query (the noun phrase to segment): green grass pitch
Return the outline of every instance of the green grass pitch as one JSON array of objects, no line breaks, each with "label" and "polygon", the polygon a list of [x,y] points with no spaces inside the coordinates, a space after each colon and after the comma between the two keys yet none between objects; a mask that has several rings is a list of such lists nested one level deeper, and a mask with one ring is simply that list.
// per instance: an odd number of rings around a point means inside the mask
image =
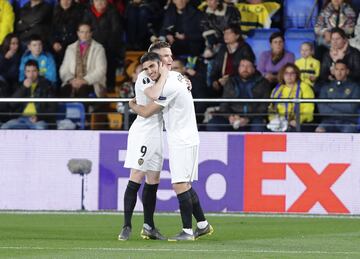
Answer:
[{"label": "green grass pitch", "polygon": [[[360,258],[360,217],[325,217],[258,215],[242,215],[227,214],[209,215],[208,218],[215,230],[214,234],[192,242],[177,242],[142,240],[139,235],[142,224],[142,215],[135,215],[133,221],[133,233],[130,241],[117,241],[123,218],[122,214],[76,213],[23,213],[1,212],[0,217],[0,258],[139,258],[143,259],[152,258],[218,258],[222,259],[229,258]],[[176,234],[180,229],[180,215],[156,214],[155,220],[162,233],[168,236]]]}]

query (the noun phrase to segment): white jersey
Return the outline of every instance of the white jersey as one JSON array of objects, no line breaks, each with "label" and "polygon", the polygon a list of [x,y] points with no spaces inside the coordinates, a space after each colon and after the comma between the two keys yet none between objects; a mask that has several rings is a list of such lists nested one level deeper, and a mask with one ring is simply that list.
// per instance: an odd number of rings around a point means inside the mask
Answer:
[{"label": "white jersey", "polygon": [[[148,118],[144,118],[138,115],[130,128],[129,132],[134,132],[135,134],[150,135],[158,135],[162,130],[163,122],[161,112],[153,115]],[[144,92],[146,88],[151,87],[154,83],[146,74],[143,70],[138,76],[136,81],[135,88],[136,102],[140,105],[146,106],[147,104],[152,102],[152,100],[146,96]]]},{"label": "white jersey", "polygon": [[[160,171],[163,163],[162,137],[163,123],[161,112],[148,118],[144,118],[138,115],[130,128],[128,137],[126,157],[124,167],[129,168],[137,169],[144,172],[150,171]],[[155,83],[142,71],[138,76],[135,86],[136,100],[138,104],[145,105],[153,101],[148,98],[146,97],[144,90],[148,87],[152,86]]]},{"label": "white jersey", "polygon": [[187,88],[187,85],[184,76],[177,72],[169,71],[169,75],[163,88],[163,91],[159,99],[156,103],[164,107],[163,112],[169,147],[175,147],[194,146],[199,144],[199,136],[197,128],[196,118],[193,100],[191,93]]}]

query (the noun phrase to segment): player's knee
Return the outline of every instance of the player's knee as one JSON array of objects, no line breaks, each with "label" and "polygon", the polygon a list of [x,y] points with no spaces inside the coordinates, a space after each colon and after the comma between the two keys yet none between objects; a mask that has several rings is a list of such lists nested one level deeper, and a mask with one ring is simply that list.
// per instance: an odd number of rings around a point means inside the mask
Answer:
[{"label": "player's knee", "polygon": [[172,185],[174,190],[176,194],[178,194],[188,191],[191,187],[191,185],[189,183],[185,182],[181,182],[179,183],[173,183]]},{"label": "player's knee", "polygon": [[146,183],[149,184],[153,185],[155,184],[159,184],[160,180],[160,172],[150,171],[146,174]]},{"label": "player's knee", "polygon": [[144,172],[138,170],[132,169],[130,175],[129,180],[137,183],[142,183],[142,181],[144,177]]}]

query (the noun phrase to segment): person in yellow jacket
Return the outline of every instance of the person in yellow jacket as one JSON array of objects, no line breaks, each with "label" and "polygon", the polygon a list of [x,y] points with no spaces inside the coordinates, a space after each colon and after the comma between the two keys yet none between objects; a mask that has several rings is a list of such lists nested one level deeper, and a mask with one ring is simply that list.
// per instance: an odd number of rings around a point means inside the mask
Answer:
[{"label": "person in yellow jacket", "polygon": [[261,28],[271,28],[271,18],[281,7],[279,3],[273,2],[265,2],[262,0],[248,0],[243,3],[237,3],[236,5],[241,15],[241,28],[243,33],[246,34],[252,29]]},{"label": "person in yellow jacket", "polygon": [[7,34],[13,32],[14,26],[15,15],[11,4],[10,4],[8,0],[0,0],[0,46]]},{"label": "person in yellow jacket", "polygon": [[[273,131],[292,131],[297,127],[296,119],[296,115],[298,108],[300,113],[300,124],[313,121],[314,103],[303,103],[299,104],[293,103],[274,103],[269,106],[269,121],[268,128]],[[273,90],[271,94],[271,98],[276,99],[314,99],[314,92],[310,86],[300,80],[300,70],[295,64],[287,63],[279,72],[279,83]],[[286,126],[282,127],[282,126],[271,124],[275,121],[278,122],[280,121],[285,122]]]},{"label": "person in yellow jacket", "polygon": [[304,42],[301,46],[300,52],[301,54],[301,58],[297,60],[296,60],[295,64],[300,70],[301,76],[300,74],[301,81],[302,81],[313,87],[316,80],[319,76],[320,72],[320,62],[316,59],[313,57],[314,51],[314,47],[312,43],[308,42]]}]

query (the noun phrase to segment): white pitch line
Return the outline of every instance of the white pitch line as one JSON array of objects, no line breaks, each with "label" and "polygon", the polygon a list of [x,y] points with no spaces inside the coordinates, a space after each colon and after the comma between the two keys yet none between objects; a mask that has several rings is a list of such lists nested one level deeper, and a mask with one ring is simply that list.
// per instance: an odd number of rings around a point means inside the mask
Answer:
[{"label": "white pitch line", "polygon": [[[360,219],[360,215],[358,214],[354,215],[350,214],[305,214],[273,213],[229,213],[223,212],[225,213],[206,213],[207,216],[226,217],[239,217],[272,218],[318,218],[351,219]],[[89,215],[114,215],[116,216],[123,215],[123,212],[109,211],[1,211],[0,209],[0,214],[23,214],[27,215],[31,214],[36,215]],[[156,216],[179,216],[179,213],[171,212],[155,212]],[[134,215],[143,215],[143,212],[134,212]]]},{"label": "white pitch line", "polygon": [[240,254],[257,253],[272,254],[270,253],[281,254],[328,254],[335,255],[333,254],[342,255],[360,255],[360,252],[348,251],[312,251],[280,250],[251,250],[219,249],[214,250],[204,249],[192,249],[160,248],[122,248],[100,247],[96,248],[76,247],[71,248],[61,247],[56,248],[52,247],[30,247],[14,246],[9,247],[0,247],[0,250],[50,250],[57,251],[55,250],[66,251],[70,250],[75,251],[104,251],[115,252],[119,251],[136,252],[177,252],[206,253],[235,253]]}]

